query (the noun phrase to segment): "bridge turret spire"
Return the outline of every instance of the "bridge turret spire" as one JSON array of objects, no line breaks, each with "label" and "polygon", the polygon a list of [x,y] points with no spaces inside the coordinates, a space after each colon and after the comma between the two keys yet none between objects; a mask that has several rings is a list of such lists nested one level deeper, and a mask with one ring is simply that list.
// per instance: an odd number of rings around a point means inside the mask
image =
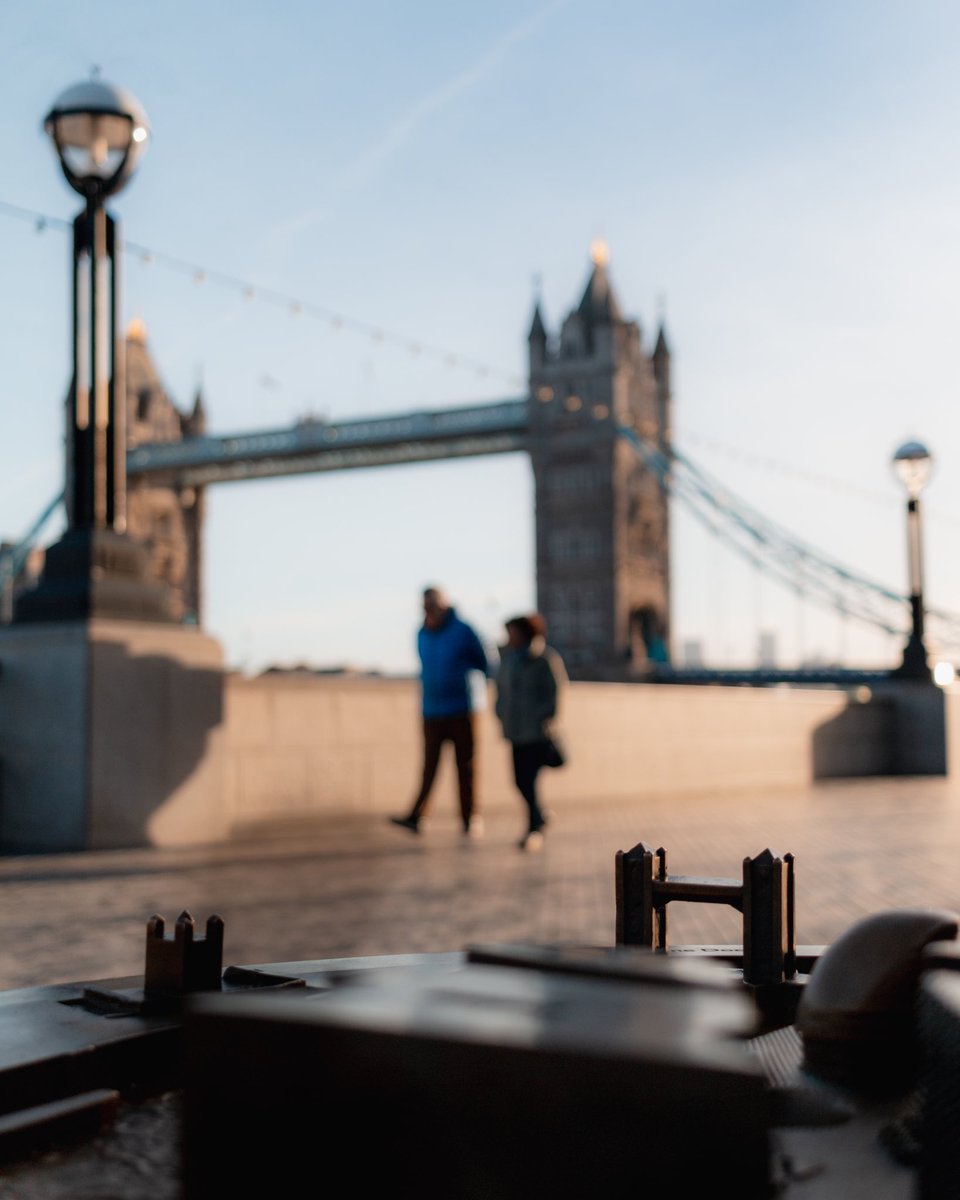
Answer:
[{"label": "bridge turret spire", "polygon": [[547,335],[545,326],[542,315],[539,297],[535,302],[531,325],[528,337],[529,341],[539,340],[546,341]]},{"label": "bridge turret spire", "polygon": [[536,300],[527,342],[541,344],[545,346],[547,339],[547,334],[543,319],[539,300]]},{"label": "bridge turret spire", "polygon": [[668,447],[671,439],[671,411],[672,405],[671,382],[671,354],[665,331],[665,320],[661,314],[657,338],[651,359],[656,388],[656,404],[658,439],[661,447]]},{"label": "bridge turret spire", "polygon": [[536,291],[533,314],[528,335],[529,363],[531,371],[538,369],[545,364],[547,357],[547,347],[548,337],[541,310],[539,275],[535,280]]},{"label": "bridge turret spire", "polygon": [[621,322],[623,318],[619,304],[613,291],[608,272],[609,252],[607,245],[601,241],[595,241],[591,247],[592,271],[577,311],[587,326],[603,323]]},{"label": "bridge turret spire", "polygon": [[187,419],[188,431],[190,435],[198,435],[206,432],[206,410],[204,401],[202,384],[198,384],[192,409]]}]

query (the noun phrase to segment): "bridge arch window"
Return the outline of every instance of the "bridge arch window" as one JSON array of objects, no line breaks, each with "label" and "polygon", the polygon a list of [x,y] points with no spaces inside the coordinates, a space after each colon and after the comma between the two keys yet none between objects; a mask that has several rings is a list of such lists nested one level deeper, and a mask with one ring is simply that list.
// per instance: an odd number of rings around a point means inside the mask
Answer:
[{"label": "bridge arch window", "polygon": [[582,612],[580,627],[583,638],[588,641],[596,643],[604,640],[604,624],[601,613],[594,609],[587,609]]},{"label": "bridge arch window", "polygon": [[551,532],[548,536],[549,555],[559,560],[589,560],[601,557],[602,543],[599,534],[591,530],[580,528],[562,528]]},{"label": "bridge arch window", "polygon": [[572,623],[568,614],[562,611],[557,611],[552,614],[548,628],[549,629],[548,636],[553,640],[563,641],[569,637],[572,629]]},{"label": "bridge arch window", "polygon": [[546,480],[547,486],[551,492],[568,494],[587,493],[599,490],[604,482],[604,474],[601,468],[591,463],[576,462],[557,466],[552,469]]}]

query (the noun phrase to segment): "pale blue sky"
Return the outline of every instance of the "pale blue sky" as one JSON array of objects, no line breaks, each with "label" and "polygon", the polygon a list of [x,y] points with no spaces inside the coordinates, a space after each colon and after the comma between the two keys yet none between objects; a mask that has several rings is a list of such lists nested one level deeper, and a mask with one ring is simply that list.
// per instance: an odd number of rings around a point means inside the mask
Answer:
[{"label": "pale blue sky", "polygon": [[[78,209],[39,126],[55,96],[99,65],[104,78],[130,88],[147,108],[154,134],[136,178],[113,205],[127,239],[496,367],[487,377],[328,324],[128,255],[125,312],[143,318],[166,387],[183,406],[201,377],[214,432],[284,425],[311,409],[338,418],[520,394],[535,275],[552,325],[576,302],[588,274],[590,240],[605,237],[622,306],[651,334],[662,302],[674,355],[676,442],[755,505],[850,567],[898,589],[907,580],[901,494],[888,469],[891,452],[909,436],[927,441],[938,461],[927,499],[927,585],[930,604],[960,612],[957,291],[960,278],[959,9],[952,3],[645,3],[605,0],[451,6],[434,3],[96,3],[0,6],[4,69],[0,74],[0,201],[68,219]],[[207,625],[234,664],[338,663],[411,670],[420,588],[439,581],[487,637],[497,639],[504,615],[534,602],[531,483],[527,461],[514,457],[224,486],[210,491],[206,573]],[[5,370],[0,402],[0,535],[23,533],[61,483],[61,401],[69,375],[67,236],[0,214],[0,334]],[[674,524],[674,639],[702,638],[711,661],[753,662],[759,627],[776,628],[782,658],[843,652],[853,661],[888,662],[898,647],[786,595],[716,546],[678,510]]]}]

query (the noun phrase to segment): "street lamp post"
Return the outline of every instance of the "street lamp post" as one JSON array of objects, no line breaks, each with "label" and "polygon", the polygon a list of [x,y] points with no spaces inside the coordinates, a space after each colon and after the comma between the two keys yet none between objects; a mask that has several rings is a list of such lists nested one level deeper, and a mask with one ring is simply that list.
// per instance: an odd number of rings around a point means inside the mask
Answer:
[{"label": "street lamp post", "polygon": [[70,87],[58,99],[43,123],[54,144],[65,176],[71,187],[83,196],[87,204],[73,225],[73,379],[71,393],[69,439],[72,453],[68,468],[68,510],[71,527],[85,529],[111,529],[122,534],[126,526],[125,415],[123,344],[119,328],[119,239],[116,222],[103,206],[107,197],[119,191],[131,176],[149,138],[148,118],[135,98],[120,89],[96,79]]},{"label": "street lamp post", "polygon": [[117,223],[104,207],[107,198],[120,191],[132,175],[149,137],[148,118],[135,96],[96,77],[64,90],[42,123],[53,143],[66,180],[86,201],[73,226],[73,370],[69,401],[65,495],[68,527],[60,541],[48,549],[39,586],[17,599],[16,622],[106,616],[169,621],[169,601],[164,591],[148,582],[144,549],[126,538],[126,396],[124,346],[121,328],[120,277],[121,242]]},{"label": "street lamp post", "polygon": [[924,639],[923,573],[920,495],[930,476],[934,460],[926,446],[916,440],[900,445],[893,457],[892,464],[907,493],[907,523],[909,578],[911,613],[911,631],[904,650],[901,664],[892,673],[895,677],[925,681],[932,679]]},{"label": "street lamp post", "polygon": [[68,183],[85,198],[83,210],[73,223],[73,372],[68,401],[65,493],[68,518],[66,531],[46,552],[38,586],[17,596],[13,622],[0,628],[0,656],[4,668],[0,723],[0,757],[5,768],[0,820],[0,851],[52,852],[215,841],[225,830],[222,743],[212,735],[223,722],[224,663],[221,646],[197,628],[177,625],[168,587],[152,578],[147,548],[126,530],[126,421],[128,406],[119,283],[121,252],[119,229],[103,205],[130,177],[149,135],[146,119],[135,98],[95,78],[64,91],[44,121]]}]

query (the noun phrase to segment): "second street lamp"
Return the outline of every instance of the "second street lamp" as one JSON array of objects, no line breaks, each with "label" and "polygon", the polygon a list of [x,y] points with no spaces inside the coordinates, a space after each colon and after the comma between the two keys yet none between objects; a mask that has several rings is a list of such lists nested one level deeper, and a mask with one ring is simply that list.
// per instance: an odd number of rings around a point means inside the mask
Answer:
[{"label": "second street lamp", "polygon": [[900,666],[891,673],[896,677],[926,681],[931,679],[924,636],[923,564],[920,495],[929,478],[933,464],[932,456],[925,445],[917,441],[910,441],[900,446],[893,456],[892,465],[908,496],[907,513],[908,559],[911,618],[911,629]]}]

